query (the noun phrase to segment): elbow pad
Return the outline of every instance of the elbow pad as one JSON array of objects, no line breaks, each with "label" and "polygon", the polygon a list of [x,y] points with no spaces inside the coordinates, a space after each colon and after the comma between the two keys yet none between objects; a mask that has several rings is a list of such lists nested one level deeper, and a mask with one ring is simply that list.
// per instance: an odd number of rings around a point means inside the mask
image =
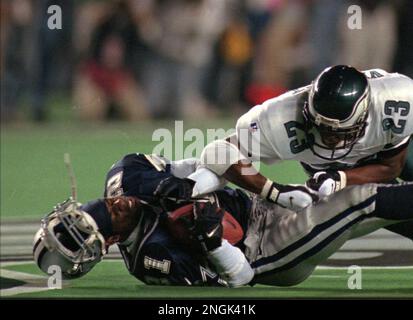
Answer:
[{"label": "elbow pad", "polygon": [[216,174],[206,168],[201,168],[196,171],[188,176],[188,178],[196,182],[193,189],[192,197],[195,197],[212,192],[222,188],[226,185],[227,181],[223,178],[218,177]]},{"label": "elbow pad", "polygon": [[248,284],[252,280],[254,276],[254,272],[247,260],[245,256],[240,249],[229,244],[227,240],[223,239],[221,246],[213,250],[208,253],[208,259],[215,267],[220,276],[227,282],[230,287],[237,287]]},{"label": "elbow pad", "polygon": [[205,147],[200,157],[201,165],[209,169],[218,175],[218,176],[222,176],[228,169],[232,165],[240,161],[247,159],[240,151],[235,145],[225,140],[216,140]]}]

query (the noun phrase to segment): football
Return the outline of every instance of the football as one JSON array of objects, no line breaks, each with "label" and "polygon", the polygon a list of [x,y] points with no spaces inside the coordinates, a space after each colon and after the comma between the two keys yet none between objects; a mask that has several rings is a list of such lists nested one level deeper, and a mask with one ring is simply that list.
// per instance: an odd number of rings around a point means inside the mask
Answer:
[{"label": "football", "polygon": [[[181,243],[190,246],[193,244],[194,240],[192,237],[191,232],[188,230],[188,226],[192,224],[194,217],[194,211],[193,204],[188,204],[170,213],[167,219],[167,228],[172,236]],[[228,212],[224,210],[223,221],[222,219],[223,231],[223,238],[227,240],[230,244],[234,245],[240,241],[241,241],[244,235],[243,229],[236,219]]]}]

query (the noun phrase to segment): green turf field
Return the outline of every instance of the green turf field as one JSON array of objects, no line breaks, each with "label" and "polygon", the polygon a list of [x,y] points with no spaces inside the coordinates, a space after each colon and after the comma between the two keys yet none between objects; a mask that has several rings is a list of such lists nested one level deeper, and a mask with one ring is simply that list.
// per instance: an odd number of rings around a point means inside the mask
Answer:
[{"label": "green turf field", "polygon": [[[38,292],[17,294],[12,296],[17,298],[22,297],[30,298],[39,297],[67,298],[72,297],[76,298],[83,297],[110,298],[172,298],[176,299],[195,298],[327,298],[370,298],[374,297],[387,298],[413,298],[413,290],[412,281],[405,281],[411,277],[413,269],[370,269],[366,268],[362,270],[362,290],[348,288],[349,275],[346,268],[328,269],[319,269],[306,281],[295,287],[275,287],[260,285],[232,289],[228,288],[194,287],[150,286],[145,285],[129,275],[121,261],[113,261],[109,260],[99,264],[88,274],[84,278],[65,283],[62,289],[49,290]],[[3,268],[5,269],[32,274],[41,275],[40,271],[32,264],[15,265]],[[47,287],[47,279],[31,279],[34,290]],[[10,279],[2,278],[3,285],[12,284]]]}]

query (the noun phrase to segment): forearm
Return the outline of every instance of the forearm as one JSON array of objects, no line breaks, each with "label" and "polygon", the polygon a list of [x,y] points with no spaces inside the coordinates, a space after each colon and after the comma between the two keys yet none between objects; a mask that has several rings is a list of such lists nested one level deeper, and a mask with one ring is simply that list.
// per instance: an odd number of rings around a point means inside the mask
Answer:
[{"label": "forearm", "polygon": [[208,260],[212,263],[219,274],[228,284],[231,287],[237,287],[248,284],[252,280],[254,276],[254,272],[248,262],[245,256],[239,248],[235,247],[230,244],[225,240],[223,240],[221,246],[213,250],[208,253]]},{"label": "forearm", "polygon": [[368,183],[386,183],[390,182],[395,179],[400,175],[402,168],[397,167],[384,164],[370,164],[362,167],[351,169],[344,171],[346,175],[347,179],[347,185],[356,185]]},{"label": "forearm", "polygon": [[296,211],[301,209],[309,205],[316,200],[317,196],[309,191],[305,186],[282,185],[272,181],[263,176],[253,167],[251,162],[243,155],[235,145],[227,141],[216,141],[205,148],[201,157],[201,165],[209,169],[218,175],[249,191],[259,195],[263,198],[269,201]]},{"label": "forearm", "polygon": [[233,183],[251,192],[258,194],[262,192],[264,186],[268,179],[262,175],[253,167],[251,163],[242,163],[241,161],[237,163],[230,166],[228,170],[224,173],[224,178]]}]

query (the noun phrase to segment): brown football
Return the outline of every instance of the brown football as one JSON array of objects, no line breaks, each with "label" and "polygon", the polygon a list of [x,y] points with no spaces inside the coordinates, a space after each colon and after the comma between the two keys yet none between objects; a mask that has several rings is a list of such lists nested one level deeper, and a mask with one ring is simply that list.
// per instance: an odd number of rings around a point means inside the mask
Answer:
[{"label": "brown football", "polygon": [[[192,222],[194,218],[193,209],[193,204],[188,204],[176,210],[169,214],[167,221],[167,227],[172,236],[180,242],[184,244],[190,245],[194,242],[184,220],[187,219]],[[224,214],[222,222],[223,228],[223,238],[233,245],[237,243],[242,239],[244,234],[242,228],[236,219],[228,212],[224,210]]]}]

